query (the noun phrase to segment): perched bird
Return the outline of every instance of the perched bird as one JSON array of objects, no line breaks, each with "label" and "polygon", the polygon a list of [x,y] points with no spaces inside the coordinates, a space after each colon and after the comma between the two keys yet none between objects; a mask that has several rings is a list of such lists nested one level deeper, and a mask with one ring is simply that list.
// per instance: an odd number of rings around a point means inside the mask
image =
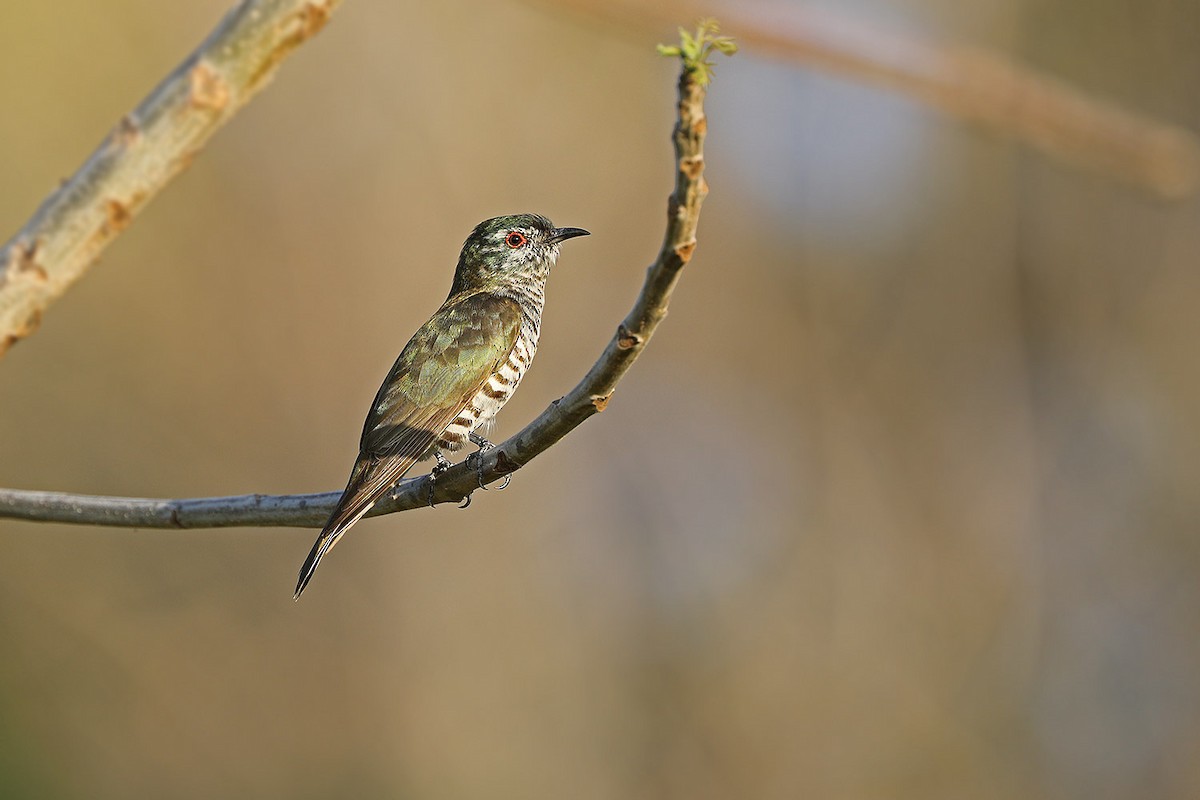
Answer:
[{"label": "perched bird", "polygon": [[468,439],[484,450],[491,444],[474,432],[489,423],[517,388],[537,349],[546,280],[559,255],[560,242],[590,233],[580,228],[556,228],[543,215],[523,214],[492,218],[478,225],[464,243],[448,298],[405,346],[379,389],[366,419],[357,459],[344,492],[302,566],[294,596],[298,599],[324,556],[350,528],[420,460],[436,457],[440,468],[448,463],[441,451],[458,451]]}]

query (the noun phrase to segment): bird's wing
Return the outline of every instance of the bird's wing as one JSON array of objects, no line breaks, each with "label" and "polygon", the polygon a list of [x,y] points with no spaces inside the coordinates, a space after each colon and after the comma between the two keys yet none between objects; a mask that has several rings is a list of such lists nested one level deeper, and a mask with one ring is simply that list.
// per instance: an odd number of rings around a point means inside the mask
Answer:
[{"label": "bird's wing", "polygon": [[484,292],[452,298],[415,334],[402,351],[377,394],[365,424],[358,458],[345,490],[302,567],[295,595],[299,597],[325,553],[433,446],[438,436],[452,423],[514,349],[521,326],[521,309],[514,300]]},{"label": "bird's wing", "polygon": [[521,325],[521,312],[516,300],[487,293],[477,293],[450,300],[416,333],[398,357],[377,395],[364,425],[360,451],[385,456],[422,455],[498,369],[516,345]]}]

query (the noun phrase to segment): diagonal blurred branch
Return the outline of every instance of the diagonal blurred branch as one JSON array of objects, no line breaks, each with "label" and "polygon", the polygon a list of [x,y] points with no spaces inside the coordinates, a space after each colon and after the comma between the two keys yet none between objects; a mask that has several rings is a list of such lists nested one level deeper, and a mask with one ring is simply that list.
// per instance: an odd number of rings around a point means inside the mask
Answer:
[{"label": "diagonal blurred branch", "polygon": [[[448,469],[431,487],[428,475],[401,482],[388,499],[375,505],[369,516],[424,507],[431,503],[462,502],[482,483],[492,483],[518,470],[593,415],[604,410],[621,378],[639,356],[665,315],[672,292],[694,251],[700,207],[708,191],[703,175],[704,161],[706,75],[685,60],[678,86],[678,116],[673,135],[676,163],[675,187],[668,200],[667,229],[657,259],[649,268],[638,298],[597,361],[579,384],[511,438],[482,454]],[[300,495],[261,495],[173,500],[105,497],[0,489],[0,518],[140,528],[201,528],[251,526],[323,526],[341,492]]]},{"label": "diagonal blurred branch", "polygon": [[145,204],[191,162],[210,137],[268,82],[285,56],[321,29],[341,0],[245,0],[229,12],[202,44],[119,123],[73,177],[50,195],[26,224],[0,251],[0,354],[36,329],[46,308],[86,271],[102,251],[132,220]]},{"label": "diagonal blurred branch", "polygon": [[[898,91],[970,123],[978,124],[1077,168],[1119,179],[1168,199],[1183,199],[1195,193],[1200,183],[1200,139],[1191,131],[1130,112],[1024,65],[1004,55],[983,48],[941,45],[883,31],[849,14],[811,7],[739,0],[662,0],[653,4],[626,0],[553,0],[553,9],[568,9],[627,26],[658,29],[683,15],[712,14],[721,18],[725,28],[752,51],[767,54]],[[546,0],[533,0],[540,5],[551,6]]]}]

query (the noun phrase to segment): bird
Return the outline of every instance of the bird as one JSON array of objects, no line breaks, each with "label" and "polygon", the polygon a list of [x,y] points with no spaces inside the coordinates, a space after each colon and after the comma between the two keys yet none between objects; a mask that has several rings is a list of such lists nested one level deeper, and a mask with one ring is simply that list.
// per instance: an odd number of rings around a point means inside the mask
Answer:
[{"label": "bird", "polygon": [[558,227],[538,213],[494,217],[477,225],[463,244],[448,297],[430,319],[418,329],[400,353],[375,396],[363,428],[358,455],[345,488],[301,568],[293,599],[299,599],[325,554],[420,460],[437,459],[433,477],[450,464],[442,452],[456,452],[469,440],[484,450],[492,446],[478,431],[487,431],[495,416],[517,389],[537,350],[546,281],[565,240],[590,234],[582,228]]}]

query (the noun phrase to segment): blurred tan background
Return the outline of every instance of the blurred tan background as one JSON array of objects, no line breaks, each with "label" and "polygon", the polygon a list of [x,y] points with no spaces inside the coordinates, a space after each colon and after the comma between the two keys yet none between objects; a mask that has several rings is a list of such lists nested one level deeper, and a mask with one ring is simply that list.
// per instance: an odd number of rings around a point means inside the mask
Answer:
[{"label": "blurred tan background", "polygon": [[[291,590],[313,530],[139,532],[0,522],[0,797],[543,798],[1192,798],[1200,796],[1200,425],[1199,202],[1168,203],[1060,165],[881,90],[762,59],[750,50],[721,63],[710,100],[709,183],[699,244],[666,323],[605,412],[465,512],[446,507],[361,522],[296,605]],[[400,346],[444,298],[462,238],[482,218],[529,209],[595,234],[568,246],[552,280],[538,361],[498,423],[497,437],[513,433],[582,376],[628,308],[659,242],[671,172],[674,66],[652,50],[672,29],[632,29],[523,2],[416,3],[352,0],[47,315],[40,331],[0,360],[0,486],[161,497],[331,490],[343,486],[369,400]],[[9,1],[0,5],[0,224],[7,238],[131,107],[208,32],[231,2]],[[990,46],[1130,109],[1200,128],[1200,4],[1125,0],[839,3],[892,31]]]}]

